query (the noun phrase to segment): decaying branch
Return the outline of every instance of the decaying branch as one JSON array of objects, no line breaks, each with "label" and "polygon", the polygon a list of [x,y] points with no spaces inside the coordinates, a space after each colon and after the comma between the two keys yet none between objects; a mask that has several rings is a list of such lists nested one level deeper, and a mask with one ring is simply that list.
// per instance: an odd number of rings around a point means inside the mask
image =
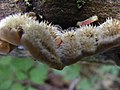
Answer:
[{"label": "decaying branch", "polygon": [[[26,12],[27,11],[33,11],[37,13],[39,15],[43,15],[43,18],[48,21],[53,23],[54,24],[58,24],[64,28],[66,28],[70,27],[75,26],[77,21],[84,20],[89,17],[95,15],[97,15],[99,18],[98,22],[102,22],[105,21],[105,18],[110,17],[116,18],[116,19],[120,20],[120,1],[118,0],[104,0],[104,3],[103,0],[86,0],[86,3],[80,8],[77,7],[77,5],[76,0],[71,0],[69,1],[65,0],[61,1],[57,0],[45,0],[45,2],[44,2],[40,0],[37,1],[31,0],[30,4],[33,6],[24,5],[27,4],[23,1],[25,0],[18,0],[17,4],[21,6],[21,4],[26,6],[19,7],[19,9],[18,10]],[[108,63],[115,64],[115,63],[119,65],[120,57],[119,58],[120,52],[119,46],[106,52],[100,53],[90,57],[85,57],[83,61],[90,62],[106,63]],[[25,54],[26,50],[17,50],[17,49],[10,53],[12,54],[9,55],[21,56],[25,56],[25,57],[30,55],[29,53]],[[10,13],[11,15],[11,11],[15,8],[11,7],[14,8],[10,11],[8,10]],[[5,16],[4,17],[7,15],[0,15],[1,17]],[[4,9],[5,8],[0,8],[0,9]],[[15,12],[18,12],[16,9]],[[7,0],[6,0],[7,2],[9,1]],[[4,12],[3,10],[2,12]],[[13,11],[12,13],[14,13]],[[4,2],[5,0],[4,1],[2,0]],[[82,63],[82,60],[81,61]]]},{"label": "decaying branch", "polygon": [[[98,26],[85,25],[81,26],[78,28],[71,28],[71,30],[62,30],[62,28],[57,27],[54,25],[49,24],[48,22],[44,21],[39,22],[32,13],[19,14],[21,13],[17,14],[13,14],[6,17],[0,21],[0,54],[3,54],[11,52],[11,50],[15,47],[20,45],[20,44],[26,47],[31,54],[35,59],[47,64],[49,66],[60,70],[64,68],[65,66],[70,65],[82,60],[83,61],[87,61],[81,58],[83,58],[100,53],[105,52],[114,48],[115,47],[119,47],[120,45],[120,20],[109,18],[103,23]],[[85,22],[91,20],[91,18],[89,19],[82,22]],[[94,60],[91,61],[95,62]]]}]

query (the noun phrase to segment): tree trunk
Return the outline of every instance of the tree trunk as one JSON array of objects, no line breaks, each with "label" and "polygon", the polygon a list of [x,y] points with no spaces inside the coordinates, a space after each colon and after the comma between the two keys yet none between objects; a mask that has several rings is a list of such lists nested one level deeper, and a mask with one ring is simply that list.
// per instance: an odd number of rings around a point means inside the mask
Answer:
[{"label": "tree trunk", "polygon": [[[31,10],[39,14],[43,15],[44,19],[50,21],[48,22],[52,22],[54,24],[58,24],[63,27],[61,28],[66,28],[76,26],[76,22],[79,21],[83,20],[90,17],[94,15],[97,15],[99,17],[99,21],[97,22],[104,22],[106,18],[111,17],[115,18],[120,19],[120,0],[33,0],[32,4],[33,6],[33,8]],[[82,4],[84,3],[81,2],[77,3],[77,1],[83,1],[85,2],[83,6]],[[81,8],[79,8],[80,6],[81,4]]]},{"label": "tree trunk", "polygon": [[[76,22],[78,21],[85,20],[85,19],[90,17],[94,15],[97,15],[99,18],[98,22],[100,23],[104,22],[106,18],[111,17],[116,18],[120,20],[120,0],[28,0],[30,2],[26,2],[23,0],[0,0],[0,18],[1,20],[3,16],[4,17],[10,14],[20,12],[27,12],[32,11],[38,14],[43,15],[44,20],[46,20],[53,23],[53,24],[57,24],[61,26],[63,27],[61,28],[66,28],[76,26]],[[78,1],[82,1],[80,2],[78,4],[77,2]],[[84,1],[86,3],[83,3],[81,2]]]}]

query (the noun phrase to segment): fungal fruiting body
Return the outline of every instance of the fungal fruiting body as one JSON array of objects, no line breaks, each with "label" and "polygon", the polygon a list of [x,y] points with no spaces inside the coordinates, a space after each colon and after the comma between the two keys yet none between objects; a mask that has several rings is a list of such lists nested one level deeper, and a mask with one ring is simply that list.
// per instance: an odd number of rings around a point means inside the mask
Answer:
[{"label": "fungal fruiting body", "polygon": [[59,28],[54,25],[52,25],[47,22],[42,22],[44,21],[39,22],[32,17],[26,14],[14,14],[16,15],[11,15],[7,17],[0,21],[0,53],[9,53],[14,47],[19,45],[20,44],[24,45],[29,51],[34,58],[41,61],[42,62],[47,64],[51,67],[55,68],[56,69],[62,69],[65,67],[64,66],[72,64],[80,60],[82,58],[91,55],[101,52],[103,52],[116,46],[119,46],[120,36],[120,21],[115,19],[107,19],[106,22],[105,22],[99,26],[84,25],[79,28],[75,28],[75,29],[70,31],[66,30],[63,31],[63,30]]},{"label": "fungal fruiting body", "polygon": [[[16,46],[20,44],[24,45],[30,52],[34,58],[43,62],[54,68],[61,69],[64,67],[64,66],[60,60],[60,59],[55,49],[55,38],[58,36],[57,33],[59,34],[59,31],[57,31],[56,27],[55,27],[51,25],[46,22],[40,22],[40,23],[33,18],[31,16],[30,18],[28,14],[14,14],[16,15],[11,15],[2,20],[1,19],[0,26],[0,39],[8,44],[10,43],[11,44],[14,46]],[[9,53],[9,47],[6,53]],[[22,32],[22,36],[21,34],[20,32]],[[2,54],[2,51],[1,52]]]},{"label": "fungal fruiting body", "polygon": [[107,19],[106,22],[105,22],[99,26],[93,26],[89,25],[83,26],[74,30],[75,31],[69,31],[63,32],[62,36],[61,37],[63,43],[60,45],[59,50],[61,55],[60,55],[62,59],[61,59],[64,64],[69,65],[78,61],[82,58],[87,56],[102,52],[107,51],[109,49],[119,45],[120,43],[120,21],[115,19]]}]

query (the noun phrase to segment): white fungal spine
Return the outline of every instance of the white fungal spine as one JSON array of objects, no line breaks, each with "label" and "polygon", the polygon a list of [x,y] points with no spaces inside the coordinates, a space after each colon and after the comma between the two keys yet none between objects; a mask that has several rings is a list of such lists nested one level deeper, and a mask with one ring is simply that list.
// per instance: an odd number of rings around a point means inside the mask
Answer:
[{"label": "white fungal spine", "polygon": [[[59,34],[59,31],[57,31],[57,28],[49,24],[47,23],[49,22],[43,22],[43,21],[39,23],[39,22],[35,20],[31,17],[28,16],[28,14],[22,14],[20,13],[18,14],[11,15],[5,18],[0,21],[0,27],[1,31],[0,29],[0,33],[2,33],[2,29],[1,28],[5,28],[4,27],[10,28],[11,32],[13,30],[17,31],[17,27],[21,27],[22,31],[23,29],[24,34],[26,34],[29,39],[34,41],[33,42],[34,44],[34,42],[39,45],[40,45],[41,42],[46,42],[50,44],[45,44],[51,46],[51,50],[53,46],[54,47],[53,41],[55,41],[52,39],[57,37],[57,34]],[[36,41],[37,39],[38,41],[38,42]]]},{"label": "white fungal spine", "polygon": [[[112,19],[107,19],[106,22],[105,22],[99,26],[93,26],[89,25],[87,26],[83,26],[79,28],[78,27],[75,31],[71,31],[65,32],[62,34],[62,40],[63,42],[59,48],[60,52],[60,53],[62,56],[62,61],[66,64],[70,64],[74,63],[80,59],[80,58],[94,54],[105,51],[116,46],[120,45],[120,21],[115,19],[114,19],[110,18]],[[68,61],[70,60],[71,62]]]},{"label": "white fungal spine", "polygon": [[[43,50],[47,50],[48,56],[47,58],[49,59],[50,57],[53,58],[53,56],[57,59],[54,59],[60,61],[64,62],[62,63],[68,65],[73,63],[77,61],[81,58],[90,55],[95,54],[99,52],[104,51],[115,46],[119,45],[120,37],[120,21],[115,19],[107,19],[106,22],[105,22],[99,26],[93,26],[89,25],[83,26],[74,30],[68,31],[64,31],[62,32],[58,31],[58,28],[43,21],[39,23],[39,22],[35,20],[31,17],[29,17],[25,14],[14,14],[16,15],[11,15],[0,21],[0,33],[2,32],[1,28],[6,27],[8,27],[12,29],[13,30],[17,30],[17,27],[21,27],[24,33],[25,38],[29,39],[31,42],[43,52],[44,52],[44,56],[46,53],[47,52]],[[59,38],[63,41],[62,42],[59,47],[56,46],[55,41],[56,37],[61,37]],[[55,62],[54,60],[53,62]]]}]

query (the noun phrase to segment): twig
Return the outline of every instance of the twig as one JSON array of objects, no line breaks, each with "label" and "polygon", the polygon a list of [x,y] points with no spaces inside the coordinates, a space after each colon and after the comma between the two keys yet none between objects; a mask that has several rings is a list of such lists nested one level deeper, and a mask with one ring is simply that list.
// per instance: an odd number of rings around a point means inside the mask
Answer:
[{"label": "twig", "polygon": [[77,78],[71,82],[71,83],[68,90],[74,90],[75,86],[77,85],[80,80],[80,77]]}]

